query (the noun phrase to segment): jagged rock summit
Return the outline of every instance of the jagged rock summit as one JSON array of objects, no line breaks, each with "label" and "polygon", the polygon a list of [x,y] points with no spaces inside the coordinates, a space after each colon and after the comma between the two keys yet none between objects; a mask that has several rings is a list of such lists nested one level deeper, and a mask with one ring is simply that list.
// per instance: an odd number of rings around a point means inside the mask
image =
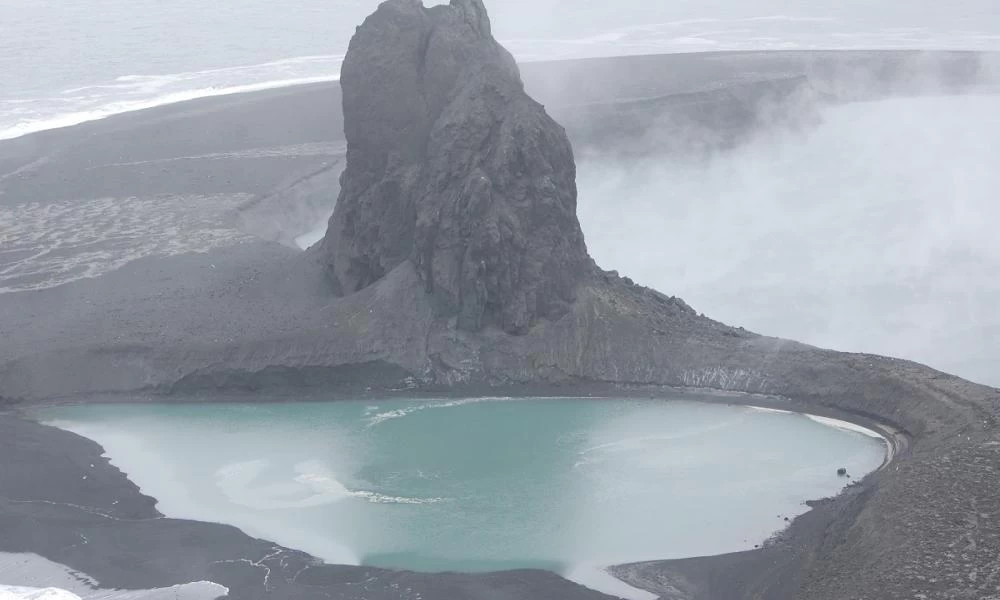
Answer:
[{"label": "jagged rock summit", "polygon": [[341,193],[320,253],[340,293],[346,296],[367,287],[410,260],[440,316],[455,316],[458,329],[475,332],[492,325],[514,334],[523,334],[539,319],[554,319],[568,312],[578,283],[591,264],[576,214],[575,163],[566,132],[525,92],[515,60],[492,36],[489,18],[481,0],[452,0],[450,4],[425,8],[419,0],[387,0],[359,27],[350,44],[342,69],[343,105],[348,152]]}]

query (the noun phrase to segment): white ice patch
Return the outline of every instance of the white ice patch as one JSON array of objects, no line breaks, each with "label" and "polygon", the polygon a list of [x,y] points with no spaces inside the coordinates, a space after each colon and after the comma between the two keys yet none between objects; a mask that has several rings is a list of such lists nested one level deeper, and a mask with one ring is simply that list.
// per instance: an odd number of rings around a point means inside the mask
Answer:
[{"label": "white ice patch", "polygon": [[0,600],[81,600],[80,596],[58,588],[35,588],[12,586],[6,586],[0,585]]},{"label": "white ice patch", "polygon": [[140,590],[101,589],[97,580],[61,564],[50,561],[38,555],[27,553],[20,554],[0,553],[0,588],[0,600],[213,600],[229,594],[228,588],[213,582],[202,581],[161,588]]},{"label": "white ice patch", "polygon": [[653,443],[673,441],[693,437],[702,436],[707,433],[724,429],[733,425],[733,419],[706,426],[685,428],[670,434],[660,434],[632,436],[599,444],[585,449],[579,453],[583,455],[598,452],[621,452],[638,451]]},{"label": "white ice patch", "polygon": [[[817,423],[830,427],[846,431],[857,433],[884,441],[887,445],[891,446],[885,436],[877,431],[863,426],[834,418],[826,417],[805,413],[799,413],[803,416]],[[757,412],[763,412],[783,414],[797,414],[792,411],[765,407],[753,406],[749,406],[750,409]]]},{"label": "white ice patch", "polygon": [[98,590],[91,593],[85,593],[81,594],[81,600],[214,600],[228,595],[229,591],[226,587],[213,582],[201,581],[169,587],[144,590]]},{"label": "white ice patch", "polygon": [[224,466],[216,471],[217,484],[230,501],[238,505],[259,510],[277,510],[320,506],[348,498],[351,494],[346,488],[327,473],[309,473],[303,465],[297,465],[296,470],[299,474],[290,480],[265,484],[256,481],[270,466],[270,461],[259,459]]},{"label": "white ice patch", "polygon": [[837,419],[809,414],[803,415],[811,420],[821,424],[843,430],[862,434],[866,436],[884,440],[884,436],[878,432],[860,425]]},{"label": "white ice patch", "polygon": [[634,587],[615,577],[603,566],[588,564],[578,564],[566,570],[562,575],[567,579],[591,589],[608,595],[626,600],[655,600],[658,596],[648,591]]},{"label": "white ice patch", "polygon": [[787,410],[755,406],[748,406],[748,408],[756,412],[761,412],[779,414],[790,414],[793,412]]}]

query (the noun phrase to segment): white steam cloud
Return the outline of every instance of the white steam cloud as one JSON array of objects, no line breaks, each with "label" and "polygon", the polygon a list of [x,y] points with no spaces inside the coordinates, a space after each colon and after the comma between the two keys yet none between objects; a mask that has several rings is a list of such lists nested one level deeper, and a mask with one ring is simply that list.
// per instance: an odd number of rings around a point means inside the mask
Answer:
[{"label": "white steam cloud", "polygon": [[586,159],[579,167],[579,213],[591,253],[602,267],[620,270],[638,282],[681,297],[708,316],[770,335],[786,337],[840,350],[872,352],[917,360],[980,382],[1000,385],[1000,195],[1000,96],[968,95],[889,99],[827,107],[818,126],[795,132],[772,130],[735,149],[699,162],[652,156],[640,160]]}]

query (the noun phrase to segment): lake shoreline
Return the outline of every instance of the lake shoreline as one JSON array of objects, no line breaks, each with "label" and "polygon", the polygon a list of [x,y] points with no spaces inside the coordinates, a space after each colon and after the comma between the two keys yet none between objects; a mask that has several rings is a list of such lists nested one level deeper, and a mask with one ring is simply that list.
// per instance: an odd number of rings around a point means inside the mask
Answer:
[{"label": "lake shoreline", "polygon": [[[848,423],[877,433],[886,445],[885,462],[874,471],[863,478],[853,481],[837,496],[810,500],[806,503],[810,508],[806,513],[792,519],[785,528],[776,532],[758,549],[725,554],[629,564],[612,565],[602,568],[631,589],[656,595],[659,590],[649,590],[650,584],[642,578],[643,569],[687,569],[697,572],[709,564],[725,563],[734,580],[740,580],[743,569],[755,570],[760,555],[772,553],[776,547],[811,544],[816,533],[813,523],[822,519],[823,515],[813,515],[814,512],[827,513],[837,505],[865,490],[869,477],[886,468],[893,459],[908,452],[909,435],[890,424],[835,408],[821,409],[801,405],[789,399],[742,393],[722,393],[699,389],[678,389],[659,387],[614,387],[615,395],[610,396],[608,386],[578,386],[557,396],[538,396],[497,394],[500,390],[491,389],[491,394],[482,398],[514,399],[525,398],[589,399],[598,400],[616,398],[656,401],[686,401],[754,408],[804,415],[815,415]],[[0,413],[0,419],[13,417],[51,428],[38,422],[32,412],[50,407],[105,403],[119,405],[155,403],[251,403],[255,404],[348,401],[347,398],[323,400],[314,397],[305,399],[274,398],[254,399],[247,394],[213,402],[204,398],[173,398],[155,397],[139,400],[134,397],[104,398],[102,402],[74,401],[32,403],[29,407],[14,406],[10,413]],[[371,401],[454,398],[460,395],[451,390],[449,394],[398,394],[390,397],[375,395],[362,398]],[[123,479],[126,486],[134,486],[126,473],[111,464],[112,457],[106,457],[100,448],[109,473],[105,476]],[[190,527],[232,527],[226,524],[178,519]],[[57,429],[54,437],[80,437],[69,431]],[[84,498],[71,498],[67,505],[84,505]],[[67,481],[62,484],[70,490],[74,485]],[[628,597],[646,597],[641,592]],[[470,578],[483,574],[469,573]],[[611,590],[606,581],[604,590]],[[267,541],[274,549],[279,547]],[[798,533],[805,530],[809,535]],[[623,587],[618,592],[628,591]]]}]

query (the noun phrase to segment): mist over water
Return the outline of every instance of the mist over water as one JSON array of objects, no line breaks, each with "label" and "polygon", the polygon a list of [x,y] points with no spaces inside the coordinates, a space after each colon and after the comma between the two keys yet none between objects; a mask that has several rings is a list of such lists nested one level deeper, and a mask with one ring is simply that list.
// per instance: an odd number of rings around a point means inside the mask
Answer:
[{"label": "mist over water", "polygon": [[856,479],[880,465],[886,452],[883,439],[826,426],[798,415],[759,411],[751,408],[688,402],[550,399],[502,400],[459,399],[237,405],[89,405],[44,410],[42,419],[100,442],[113,462],[146,492],[159,500],[158,508],[167,516],[231,523],[252,534],[340,563],[355,563],[429,571],[481,571],[536,566],[565,573],[632,561],[713,554],[750,548],[786,525],[785,519],[808,510],[802,501],[837,494],[849,480],[836,476],[837,467],[847,467]]},{"label": "mist over water", "polygon": [[818,126],[795,131],[774,128],[739,148],[701,161],[651,156],[641,160],[618,161],[608,157],[583,162],[579,168],[579,213],[590,251],[602,267],[617,269],[643,284],[679,296],[710,317],[766,334],[785,337],[840,350],[870,352],[913,359],[978,381],[1000,386],[1000,280],[990,274],[1000,272],[1000,204],[996,203],[1000,182],[1000,96],[938,96],[865,102],[825,108]]}]

